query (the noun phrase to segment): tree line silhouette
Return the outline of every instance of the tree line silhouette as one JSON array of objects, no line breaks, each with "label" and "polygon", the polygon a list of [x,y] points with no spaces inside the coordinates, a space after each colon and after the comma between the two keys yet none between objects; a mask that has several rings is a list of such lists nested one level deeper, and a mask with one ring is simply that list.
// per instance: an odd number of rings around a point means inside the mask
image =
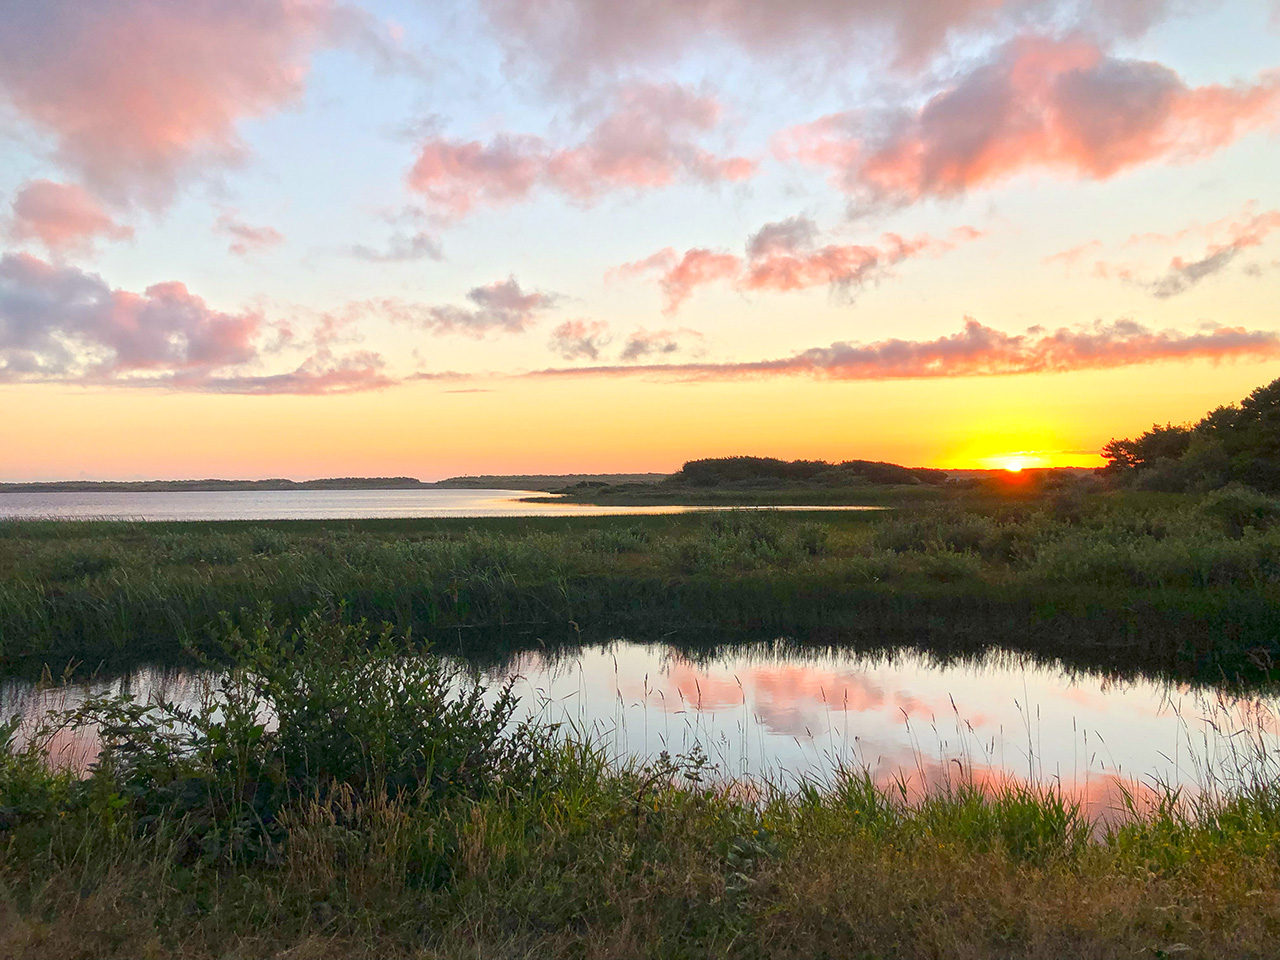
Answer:
[{"label": "tree line silhouette", "polygon": [[1135,439],[1112,439],[1102,450],[1108,462],[1103,473],[1145,489],[1178,492],[1208,491],[1233,483],[1241,483],[1265,492],[1280,493],[1280,378],[1256,389],[1240,402],[1217,407],[1196,423],[1155,425]]}]

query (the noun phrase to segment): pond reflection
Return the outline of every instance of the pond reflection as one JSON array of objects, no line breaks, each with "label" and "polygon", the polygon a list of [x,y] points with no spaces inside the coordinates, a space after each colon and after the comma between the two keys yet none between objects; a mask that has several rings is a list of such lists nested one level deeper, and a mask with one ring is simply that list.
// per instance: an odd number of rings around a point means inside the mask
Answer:
[{"label": "pond reflection", "polygon": [[550,720],[565,721],[600,738],[620,757],[686,751],[699,743],[727,776],[828,780],[838,766],[868,770],[878,782],[915,792],[959,776],[990,783],[1011,777],[1059,787],[1102,807],[1120,801],[1119,787],[1138,793],[1155,782],[1194,790],[1230,788],[1277,752],[1276,698],[1234,696],[1224,692],[1146,680],[1119,681],[1097,674],[1072,672],[997,651],[972,660],[940,663],[916,650],[870,656],[830,651],[805,655],[769,646],[739,648],[712,659],[695,660],[668,646],[621,643],[583,650],[571,658],[526,653],[491,676],[516,676],[524,702]]},{"label": "pond reflection", "polygon": [[[514,677],[523,716],[534,715],[596,740],[618,758],[687,752],[700,745],[724,777],[829,780],[839,767],[866,769],[881,785],[894,785],[912,795],[958,777],[986,784],[1011,778],[1062,787],[1088,804],[1096,816],[1157,782],[1193,791],[1234,788],[1277,754],[1276,699],[1139,679],[1123,681],[996,652],[968,660],[938,660],[915,650],[870,655],[835,651],[801,651],[779,644],[745,646],[697,659],[671,646],[619,641],[566,653],[522,653],[485,672],[495,683]],[[12,680],[0,686],[0,714],[21,714],[29,723],[49,710],[76,706],[88,693],[130,692],[143,701],[158,699],[194,704],[213,675],[158,668],[84,685],[40,689]],[[98,744],[92,730],[61,731],[50,744],[57,762],[81,768],[94,757]]]}]

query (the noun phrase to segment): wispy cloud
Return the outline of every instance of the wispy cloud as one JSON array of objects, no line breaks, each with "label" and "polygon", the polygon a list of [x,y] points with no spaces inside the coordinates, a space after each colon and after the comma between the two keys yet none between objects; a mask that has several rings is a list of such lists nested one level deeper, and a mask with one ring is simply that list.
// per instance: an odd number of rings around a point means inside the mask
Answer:
[{"label": "wispy cloud", "polygon": [[790,376],[849,381],[952,378],[1062,372],[1123,367],[1173,360],[1256,360],[1280,357],[1280,333],[1224,326],[1188,333],[1171,330],[1153,330],[1129,320],[1052,330],[1034,327],[1021,334],[1005,333],[967,318],[960,332],[932,340],[889,339],[865,344],[843,341],[777,359],[753,361],[659,363],[547,369],[530,373],[531,377],[641,376],[691,380],[728,380]]},{"label": "wispy cloud", "polygon": [[378,298],[348,304],[341,312],[348,317],[375,316],[393,322],[406,324],[437,334],[458,333],[478,338],[497,332],[514,333],[524,332],[560,303],[563,298],[557,293],[523,289],[513,275],[506,279],[475,287],[466,293],[468,305],[446,304],[426,304],[389,298]]},{"label": "wispy cloud", "polygon": [[358,259],[378,263],[403,263],[419,261],[424,259],[443,260],[443,251],[439,241],[429,229],[431,218],[427,212],[411,204],[401,208],[382,211],[379,218],[393,228],[393,233],[385,246],[377,247],[361,243],[352,244],[347,251]]},{"label": "wispy cloud", "polygon": [[379,354],[369,351],[358,351],[345,356],[335,356],[329,351],[320,349],[294,370],[273,374],[243,375],[206,375],[194,376],[188,373],[177,373],[140,382],[131,381],[130,385],[214,393],[252,395],[320,395],[365,392],[395,385],[400,381],[385,372],[386,362]]},{"label": "wispy cloud", "polygon": [[216,232],[230,238],[228,252],[243,257],[283,243],[285,238],[277,229],[269,226],[254,226],[246,223],[233,213],[224,213],[218,217],[214,228]]},{"label": "wispy cloud", "polygon": [[353,244],[349,252],[358,259],[379,263],[392,263],[413,262],[425,259],[438,260],[443,259],[443,252],[439,243],[433,236],[425,232],[418,232],[411,234],[399,234],[393,237],[385,248],[379,249],[363,244]]},{"label": "wispy cloud", "polygon": [[1163,275],[1146,285],[1157,298],[1168,298],[1184,292],[1206,278],[1222,271],[1248,249],[1260,246],[1272,232],[1280,228],[1280,210],[1272,210],[1230,225],[1230,237],[1226,242],[1211,245],[1200,258],[1192,260],[1174,256]]},{"label": "wispy cloud", "polygon": [[1045,263],[1059,263],[1071,272],[1087,267],[1092,275],[1105,279],[1117,279],[1142,287],[1158,298],[1169,298],[1185,292],[1206,279],[1223,271],[1248,250],[1262,246],[1275,231],[1280,230],[1280,209],[1256,213],[1251,202],[1240,213],[1206,224],[1194,224],[1170,234],[1146,233],[1132,235],[1122,246],[1129,248],[1154,244],[1162,245],[1182,242],[1194,236],[1208,240],[1204,253],[1193,257],[1176,255],[1171,258],[1161,274],[1152,279],[1143,279],[1144,269],[1134,264],[1100,256],[1105,246],[1100,240],[1094,240],[1046,257]]}]

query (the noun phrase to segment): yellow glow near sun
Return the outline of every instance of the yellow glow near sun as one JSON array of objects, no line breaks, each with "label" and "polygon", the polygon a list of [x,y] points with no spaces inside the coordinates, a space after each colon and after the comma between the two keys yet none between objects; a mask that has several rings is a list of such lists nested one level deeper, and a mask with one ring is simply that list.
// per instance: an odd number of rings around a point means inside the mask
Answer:
[{"label": "yellow glow near sun", "polygon": [[985,468],[1003,470],[1013,473],[1018,473],[1026,469],[1049,466],[1049,461],[1044,457],[1031,452],[1020,452],[1003,454],[982,458],[982,464]]}]

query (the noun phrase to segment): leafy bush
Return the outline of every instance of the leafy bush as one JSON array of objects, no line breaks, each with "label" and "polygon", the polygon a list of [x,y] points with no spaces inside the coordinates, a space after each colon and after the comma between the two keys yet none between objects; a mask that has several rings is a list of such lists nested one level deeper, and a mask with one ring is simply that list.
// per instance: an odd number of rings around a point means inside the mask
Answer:
[{"label": "leafy bush", "polygon": [[395,637],[388,626],[373,634],[365,623],[312,614],[292,630],[277,628],[266,619],[247,635],[232,629],[227,642],[234,661],[193,708],[169,702],[141,704],[128,694],[92,698],[64,718],[72,725],[97,724],[104,744],[94,778],[109,780],[136,808],[141,824],[184,816],[192,827],[189,840],[203,857],[255,858],[270,854],[283,835],[278,814],[291,800],[325,795],[339,785],[356,800],[408,798],[416,804],[436,804],[458,796],[479,796],[506,788],[520,789],[532,784],[549,732],[526,723],[512,724],[517,702],[509,682],[491,702],[477,677],[463,675],[409,639]]},{"label": "leafy bush", "polygon": [[1236,484],[1232,484],[1207,495],[1201,502],[1198,509],[1199,514],[1217,523],[1231,537],[1240,538],[1248,528],[1266,530],[1280,518],[1280,503],[1251,488]]},{"label": "leafy bush", "polygon": [[74,784],[73,778],[66,774],[53,771],[50,767],[41,741],[32,737],[23,749],[16,746],[21,717],[17,716],[0,723],[0,835],[32,817],[42,817],[58,809],[65,804]]}]

